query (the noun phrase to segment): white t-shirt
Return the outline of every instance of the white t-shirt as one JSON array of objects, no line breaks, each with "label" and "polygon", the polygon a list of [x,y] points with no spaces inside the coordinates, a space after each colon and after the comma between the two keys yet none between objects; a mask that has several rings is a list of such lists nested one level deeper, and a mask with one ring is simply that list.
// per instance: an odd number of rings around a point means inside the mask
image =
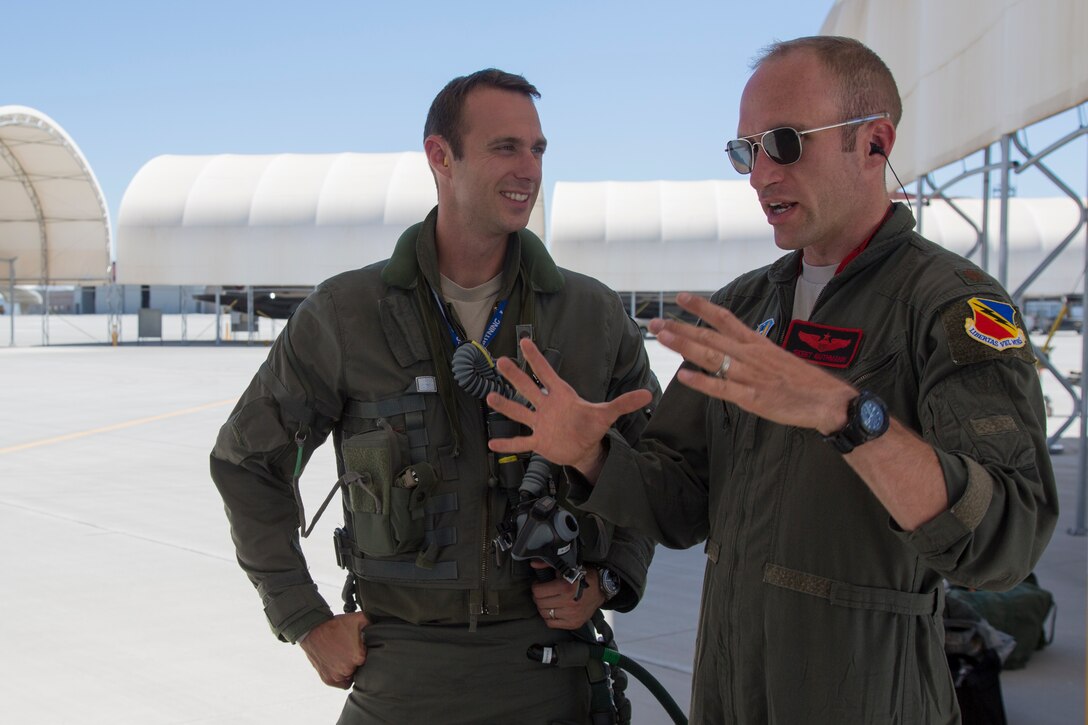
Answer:
[{"label": "white t-shirt", "polygon": [[814,266],[802,261],[802,273],[799,277],[796,284],[794,304],[792,313],[793,319],[805,320],[807,321],[820,294],[828,282],[834,277],[838,264],[823,266]]}]

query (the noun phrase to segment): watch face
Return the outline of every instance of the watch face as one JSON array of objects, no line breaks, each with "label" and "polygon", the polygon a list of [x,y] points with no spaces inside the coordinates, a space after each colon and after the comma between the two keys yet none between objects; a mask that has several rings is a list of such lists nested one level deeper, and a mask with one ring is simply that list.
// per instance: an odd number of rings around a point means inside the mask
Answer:
[{"label": "watch face", "polygon": [[876,433],[882,430],[885,420],[885,415],[883,407],[876,401],[871,399],[866,399],[861,402],[858,413],[860,422],[863,429],[868,433]]},{"label": "watch face", "polygon": [[603,568],[598,571],[602,591],[609,597],[615,596],[618,592],[620,588],[618,577],[611,569]]}]

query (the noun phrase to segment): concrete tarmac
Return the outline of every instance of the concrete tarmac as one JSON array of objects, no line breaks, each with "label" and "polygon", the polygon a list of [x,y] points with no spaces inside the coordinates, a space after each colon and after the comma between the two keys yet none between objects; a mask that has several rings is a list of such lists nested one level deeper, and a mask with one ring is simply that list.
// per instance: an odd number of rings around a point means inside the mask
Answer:
[{"label": "concrete tarmac", "polygon": [[[208,476],[207,457],[219,427],[267,352],[266,341],[230,345],[189,344],[58,345],[70,324],[55,325],[50,347],[30,347],[38,327],[18,331],[18,347],[0,347],[0,566],[5,582],[0,600],[0,722],[26,724],[287,724],[336,722],[344,695],[321,684],[300,649],[278,642],[267,629],[256,594],[236,564],[221,501]],[[1057,533],[1037,569],[1040,584],[1054,592],[1059,607],[1054,644],[1036,653],[1026,669],[1001,674],[1006,707],[1012,725],[1053,725],[1084,722],[1086,538],[1067,533],[1075,524],[1077,464],[1075,441],[1066,440],[1064,453],[1055,457],[1063,510]],[[648,668],[687,710],[704,558],[701,549],[674,551],[658,548],[645,599],[633,613],[615,617],[622,650]],[[302,545],[323,595],[336,607],[343,578],[332,559],[329,519]],[[306,501],[320,502],[337,476],[328,445],[315,455],[302,481]],[[636,724],[667,723],[664,712],[643,687],[631,680]],[[651,358],[663,382],[672,377],[677,357],[651,341]],[[1066,364],[1079,369],[1079,337],[1070,336]]]}]

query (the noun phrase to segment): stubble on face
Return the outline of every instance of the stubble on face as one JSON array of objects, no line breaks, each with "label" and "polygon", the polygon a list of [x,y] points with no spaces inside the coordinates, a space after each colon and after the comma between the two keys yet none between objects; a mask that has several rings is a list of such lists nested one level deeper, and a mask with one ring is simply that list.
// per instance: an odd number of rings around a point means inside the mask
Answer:
[{"label": "stubble on face", "polygon": [[473,90],[466,99],[462,114],[462,157],[454,160],[451,186],[463,232],[498,240],[526,226],[539,191],[542,170],[541,157],[546,142],[541,131],[539,118],[532,100],[523,94],[491,88]]},{"label": "stubble on face", "polygon": [[[789,166],[781,166],[770,160],[760,148],[750,178],[768,222],[772,226],[776,245],[784,250],[804,250],[807,262],[818,264],[834,264],[859,242],[849,241],[850,190],[857,185],[857,170],[851,156],[843,151],[841,130],[834,129],[802,137],[802,153],[799,161]],[[742,95],[738,135],[746,136],[785,126],[803,130],[842,121],[832,75],[815,55],[805,50],[796,50],[782,57],[766,61],[753,74]]]}]

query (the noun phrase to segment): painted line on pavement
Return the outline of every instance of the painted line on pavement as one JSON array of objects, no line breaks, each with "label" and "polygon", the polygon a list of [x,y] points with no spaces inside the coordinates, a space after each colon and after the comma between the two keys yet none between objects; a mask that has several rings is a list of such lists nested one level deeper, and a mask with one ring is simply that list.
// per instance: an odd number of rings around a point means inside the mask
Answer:
[{"label": "painted line on pavement", "polygon": [[0,455],[6,454],[103,433],[111,432],[176,417],[204,411],[213,408],[236,403],[238,398],[233,398],[183,409],[171,412],[77,432],[62,435],[7,447],[0,448]]}]

